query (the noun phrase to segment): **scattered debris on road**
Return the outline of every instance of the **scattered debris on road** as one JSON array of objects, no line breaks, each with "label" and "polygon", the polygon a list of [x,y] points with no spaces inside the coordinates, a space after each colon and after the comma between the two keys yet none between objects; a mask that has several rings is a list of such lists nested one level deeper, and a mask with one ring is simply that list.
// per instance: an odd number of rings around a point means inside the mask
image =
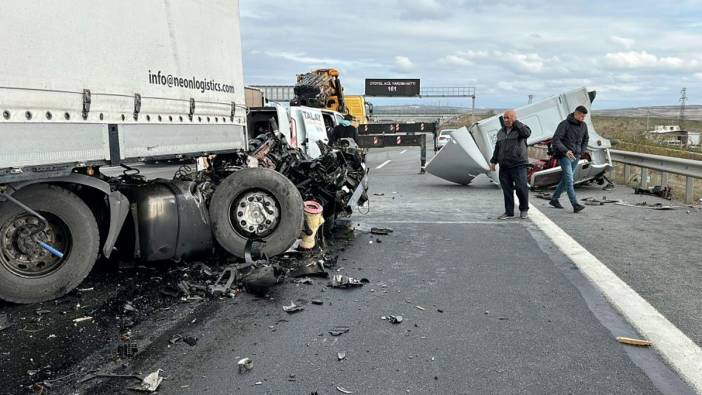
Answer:
[{"label": "scattered debris on road", "polygon": [[622,201],[620,200],[613,200],[609,199],[605,196],[604,195],[602,199],[598,199],[594,197],[588,197],[581,199],[584,203],[585,205],[596,206],[601,206],[607,204],[614,203],[618,203]]},{"label": "scattered debris on road", "polygon": [[644,201],[639,203],[633,204],[621,201],[615,204],[622,206],[628,207],[643,208],[648,209],[665,211],[666,210],[673,210],[683,208],[680,206],[664,205],[661,203],[650,204]]},{"label": "scattered debris on road", "polygon": [[394,324],[399,324],[403,322],[403,316],[399,315],[390,315],[388,316],[382,316],[381,318],[382,320],[386,320],[391,323]]},{"label": "scattered debris on road", "polygon": [[337,337],[347,333],[350,331],[350,327],[341,326],[338,326],[329,331],[329,333],[332,336]]},{"label": "scattered debris on road", "polygon": [[11,327],[12,325],[10,322],[7,314],[0,314],[0,331],[2,331]]},{"label": "scattered debris on road", "polygon": [[373,227],[375,228],[371,228],[371,234],[376,235],[389,235],[389,234],[394,232],[394,230],[389,228],[377,228]]},{"label": "scattered debris on road", "polygon": [[162,370],[158,368],[158,370],[146,376],[142,381],[141,385],[138,387],[131,388],[132,390],[142,392],[148,392],[152,393],[157,391],[159,387],[163,380],[163,377],[161,376]]},{"label": "scattered debris on road", "polygon": [[343,352],[337,352],[337,358],[340,362],[341,361],[345,359],[346,359],[346,352],[341,351]]},{"label": "scattered debris on road", "polygon": [[283,306],[283,310],[288,313],[290,314],[302,311],[304,310],[304,307],[296,304],[294,304],[296,303],[291,301],[291,304],[287,306]]},{"label": "scattered debris on road", "polygon": [[367,279],[363,278],[359,280],[354,278],[339,274],[332,276],[328,286],[334,288],[351,288],[360,287],[371,282]]},{"label": "scattered debris on road", "polygon": [[622,344],[637,346],[644,347],[648,347],[652,345],[653,344],[651,341],[645,340],[626,337],[616,337],[617,341]]},{"label": "scattered debris on road", "polygon": [[249,371],[253,369],[253,362],[250,358],[246,357],[248,358],[243,358],[239,360],[237,364],[239,369],[239,373],[243,373]]},{"label": "scattered debris on road", "polygon": [[87,321],[89,321],[93,320],[93,317],[87,316],[83,317],[77,318],[72,321],[75,323],[79,323]]},{"label": "scattered debris on road", "polygon": [[340,386],[337,386],[336,389],[340,392],[344,393],[345,394],[352,394],[355,393],[351,391],[344,388]]},{"label": "scattered debris on road", "polygon": [[638,195],[650,195],[659,197],[668,200],[672,200],[672,190],[670,187],[656,186],[651,187],[647,188],[634,187],[634,193]]}]

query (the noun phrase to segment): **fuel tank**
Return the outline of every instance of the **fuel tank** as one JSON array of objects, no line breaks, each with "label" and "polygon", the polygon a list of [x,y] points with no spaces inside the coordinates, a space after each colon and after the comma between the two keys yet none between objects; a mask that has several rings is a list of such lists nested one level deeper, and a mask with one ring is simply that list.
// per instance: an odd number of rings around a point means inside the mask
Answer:
[{"label": "fuel tank", "polygon": [[204,199],[197,188],[197,183],[189,181],[167,180],[155,180],[146,184],[129,189],[131,205],[131,212],[134,219],[135,229],[135,257],[145,261],[178,260],[188,258],[195,258],[212,254],[214,245],[213,237],[209,221],[209,216]]}]

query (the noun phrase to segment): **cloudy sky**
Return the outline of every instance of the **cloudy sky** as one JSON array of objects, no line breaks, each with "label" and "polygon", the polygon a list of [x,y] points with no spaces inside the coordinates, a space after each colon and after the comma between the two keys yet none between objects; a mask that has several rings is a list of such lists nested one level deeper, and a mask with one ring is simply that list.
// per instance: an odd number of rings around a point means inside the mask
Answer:
[{"label": "cloudy sky", "polygon": [[[525,104],[528,94],[543,97],[581,86],[599,90],[596,108],[608,108],[678,104],[681,87],[687,87],[690,104],[702,103],[702,0],[659,1],[582,1],[421,0],[351,1],[325,0],[241,0],[242,34],[246,83],[292,85],[296,74],[320,67],[335,67],[341,70],[347,93],[362,94],[364,78],[421,78],[423,86],[473,86],[477,87],[478,107],[505,107]],[[427,99],[422,103],[437,104],[436,100]]]}]

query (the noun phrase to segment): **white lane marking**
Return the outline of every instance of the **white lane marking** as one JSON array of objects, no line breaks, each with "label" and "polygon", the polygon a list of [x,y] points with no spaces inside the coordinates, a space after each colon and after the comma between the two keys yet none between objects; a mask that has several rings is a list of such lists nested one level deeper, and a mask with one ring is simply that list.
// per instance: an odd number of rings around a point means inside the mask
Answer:
[{"label": "white lane marking", "polygon": [[675,371],[699,393],[702,393],[702,349],[669,321],[659,312],[599,260],[542,213],[532,205],[529,214],[531,219],[603,294],[606,298],[644,338],[652,341],[655,348]]},{"label": "white lane marking", "polygon": [[407,152],[406,148],[405,150],[401,151],[400,154],[403,154]]},{"label": "white lane marking", "polygon": [[380,169],[384,167],[389,164],[389,163],[393,161],[392,160],[388,160],[386,161],[377,167],[376,168],[376,169]]},{"label": "white lane marking", "polygon": [[400,220],[380,220],[372,223],[377,224],[471,224],[502,225],[515,224],[520,223],[516,220],[508,221],[478,221],[480,220],[472,221],[431,221],[409,220],[404,221]]}]

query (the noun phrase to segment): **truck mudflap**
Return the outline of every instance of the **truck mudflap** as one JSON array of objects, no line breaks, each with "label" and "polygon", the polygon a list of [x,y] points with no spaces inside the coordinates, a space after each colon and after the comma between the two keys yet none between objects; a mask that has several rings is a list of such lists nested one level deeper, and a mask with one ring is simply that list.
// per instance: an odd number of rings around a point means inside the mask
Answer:
[{"label": "truck mudflap", "polygon": [[467,185],[471,183],[474,178],[489,171],[489,166],[479,148],[470,134],[467,128],[464,127],[451,133],[451,139],[429,162],[426,167],[426,171],[433,175],[458,184]]}]

